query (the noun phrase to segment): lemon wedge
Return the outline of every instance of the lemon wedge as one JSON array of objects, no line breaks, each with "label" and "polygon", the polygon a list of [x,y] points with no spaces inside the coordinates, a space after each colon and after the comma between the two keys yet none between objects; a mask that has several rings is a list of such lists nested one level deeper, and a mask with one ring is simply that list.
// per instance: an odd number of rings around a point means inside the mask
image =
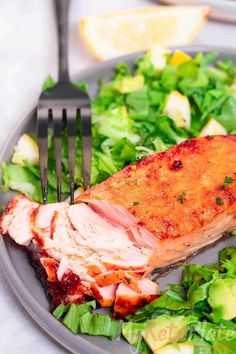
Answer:
[{"label": "lemon wedge", "polygon": [[210,12],[210,8],[205,6],[199,6],[195,7],[191,6],[171,6],[167,7],[163,6],[150,7],[134,9],[94,16],[89,16],[81,19],[80,26],[80,32],[81,36],[95,57],[101,60],[115,57],[143,50],[147,50],[158,44],[163,46],[184,45],[190,44],[196,35],[204,25]]},{"label": "lemon wedge", "polygon": [[12,158],[12,163],[23,165],[25,161],[29,163],[29,164],[36,165],[39,163],[39,151],[37,143],[27,134],[23,134],[18,141],[15,147],[14,148],[14,152]]},{"label": "lemon wedge", "polygon": [[167,345],[155,351],[154,354],[194,354],[194,345],[191,343],[178,343],[175,345]]},{"label": "lemon wedge", "polygon": [[174,90],[172,91],[171,91],[167,98],[167,100],[164,109],[164,114],[165,114],[169,117],[174,120],[177,126],[181,128],[185,128],[189,129],[190,128],[191,120],[191,111],[190,104],[188,98],[180,93],[180,92]]},{"label": "lemon wedge", "polygon": [[219,123],[213,118],[203,127],[203,128],[200,133],[199,136],[216,135],[226,135],[227,133],[226,129]]}]

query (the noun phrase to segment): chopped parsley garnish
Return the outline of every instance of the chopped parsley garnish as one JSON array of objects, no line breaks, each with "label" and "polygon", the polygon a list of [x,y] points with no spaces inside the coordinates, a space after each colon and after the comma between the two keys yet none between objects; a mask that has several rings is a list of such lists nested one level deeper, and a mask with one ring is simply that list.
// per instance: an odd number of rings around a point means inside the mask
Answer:
[{"label": "chopped parsley garnish", "polygon": [[133,180],[133,185],[136,185],[137,187],[138,181],[137,179],[136,179]]},{"label": "chopped parsley garnish", "polygon": [[133,206],[136,206],[140,204],[138,201],[134,201],[133,204]]},{"label": "chopped parsley garnish", "polygon": [[226,188],[235,180],[231,177],[226,176],[224,182],[225,183],[221,186],[224,188]]},{"label": "chopped parsley garnish", "polygon": [[138,184],[138,183],[137,179],[130,180],[126,179],[124,181],[127,185],[132,186],[132,185],[137,186]]},{"label": "chopped parsley garnish", "polygon": [[186,194],[186,192],[182,192],[177,198],[177,199],[182,205],[184,202],[184,197]]},{"label": "chopped parsley garnish", "polygon": [[131,283],[131,279],[128,277],[126,276],[124,277],[128,285],[129,284]]},{"label": "chopped parsley garnish", "polygon": [[219,197],[216,198],[216,203],[219,205],[223,205],[224,204],[223,200]]}]

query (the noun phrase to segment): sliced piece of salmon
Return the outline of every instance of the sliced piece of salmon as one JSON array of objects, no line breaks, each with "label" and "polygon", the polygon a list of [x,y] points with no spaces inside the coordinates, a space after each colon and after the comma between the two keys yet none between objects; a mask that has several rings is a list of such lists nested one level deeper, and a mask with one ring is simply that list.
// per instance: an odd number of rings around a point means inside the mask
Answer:
[{"label": "sliced piece of salmon", "polygon": [[87,289],[89,288],[91,292],[89,293],[87,293],[87,295],[91,295],[93,297],[99,302],[102,307],[110,307],[114,305],[116,293],[117,286],[116,284],[108,285],[110,286],[100,287],[98,286],[94,283],[92,284],[87,285]]},{"label": "sliced piece of salmon", "polygon": [[64,208],[68,207],[68,203],[64,202],[60,203],[55,203],[44,205],[39,205],[34,211],[31,215],[31,226],[34,233],[35,234],[37,234],[39,238],[41,238],[50,237],[52,230],[51,231],[52,224],[52,220],[54,216],[54,213],[59,210],[63,210]]},{"label": "sliced piece of salmon", "polygon": [[2,234],[8,234],[11,238],[15,240],[15,242],[21,245],[28,246],[31,241],[34,237],[31,226],[31,215],[34,210],[39,206],[39,204],[21,195],[18,195],[12,199],[5,210],[0,219],[0,230]]},{"label": "sliced piece of salmon", "polygon": [[138,285],[140,290],[139,292],[134,291],[129,285],[123,283],[119,284],[118,288],[117,288],[115,301],[114,308],[114,317],[117,319],[123,318],[135,312],[139,309],[158,297],[157,292],[158,294],[158,284],[148,279],[143,279],[138,281]]},{"label": "sliced piece of salmon", "polygon": [[[49,205],[40,205],[24,196],[16,196],[10,203],[0,220],[0,227],[3,234],[7,234],[18,243],[34,250],[44,270],[44,276],[48,282],[48,290],[55,306],[59,301],[70,302],[84,301],[87,296],[95,297],[104,307],[113,304],[116,292],[116,318],[136,309],[156,296],[157,286],[146,279],[154,269],[165,267],[185,259],[197,251],[219,239],[225,231],[236,229],[236,135],[226,136],[203,137],[186,141],[165,152],[155,155],[129,166],[100,184],[81,194],[77,199],[77,204],[57,203]],[[142,281],[148,286],[144,288]]]}]

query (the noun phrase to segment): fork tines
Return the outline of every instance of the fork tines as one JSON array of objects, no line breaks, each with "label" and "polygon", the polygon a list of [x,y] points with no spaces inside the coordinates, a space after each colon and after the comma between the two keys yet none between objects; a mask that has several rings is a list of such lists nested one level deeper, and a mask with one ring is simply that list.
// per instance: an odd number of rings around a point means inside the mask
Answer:
[{"label": "fork tines", "polygon": [[[71,203],[74,203],[75,180],[75,167],[77,122],[77,116],[81,121],[82,161],[83,181],[85,189],[89,188],[90,184],[91,154],[91,113],[90,104],[87,96],[84,92],[84,96],[82,100],[77,98],[76,100],[66,98],[66,99],[61,98],[55,99],[56,97],[51,98],[51,92],[43,92],[40,99],[37,111],[38,131],[39,148],[40,168],[43,203],[47,203],[48,189],[48,127],[51,120],[53,123],[53,130],[55,149],[57,184],[57,200],[61,202],[62,196],[62,150],[62,132],[65,121],[67,125],[68,135],[69,165],[70,195]],[[78,89],[77,92],[78,97]]]}]

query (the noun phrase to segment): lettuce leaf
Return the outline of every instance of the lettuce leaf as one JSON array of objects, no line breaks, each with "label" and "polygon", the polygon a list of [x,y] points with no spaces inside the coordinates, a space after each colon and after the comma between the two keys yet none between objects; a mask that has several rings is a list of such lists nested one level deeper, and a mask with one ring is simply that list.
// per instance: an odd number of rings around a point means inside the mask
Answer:
[{"label": "lettuce leaf", "polygon": [[78,305],[76,304],[66,305],[62,303],[54,310],[53,315],[56,319],[61,319],[62,323],[72,332],[76,334],[80,333],[92,335],[99,335],[108,337],[110,339],[114,339],[120,334],[121,328],[120,322],[113,319],[108,315],[104,315],[92,312],[92,310],[96,309],[96,301],[94,300],[89,302]]},{"label": "lettuce leaf", "polygon": [[231,277],[235,278],[236,276],[236,247],[227,247],[223,249],[222,249],[219,254],[219,258],[221,271],[226,273],[227,275],[227,277]]},{"label": "lettuce leaf", "polygon": [[229,133],[235,130],[236,128],[236,99],[232,98],[229,98],[223,105],[221,114],[217,117],[218,122],[224,126]]},{"label": "lettuce leaf", "polygon": [[116,338],[120,333],[121,326],[120,325],[119,321],[114,320],[114,319],[107,315],[97,314],[89,312],[84,313],[79,319],[79,333],[87,334],[92,335],[98,335],[105,336],[111,340]]}]

